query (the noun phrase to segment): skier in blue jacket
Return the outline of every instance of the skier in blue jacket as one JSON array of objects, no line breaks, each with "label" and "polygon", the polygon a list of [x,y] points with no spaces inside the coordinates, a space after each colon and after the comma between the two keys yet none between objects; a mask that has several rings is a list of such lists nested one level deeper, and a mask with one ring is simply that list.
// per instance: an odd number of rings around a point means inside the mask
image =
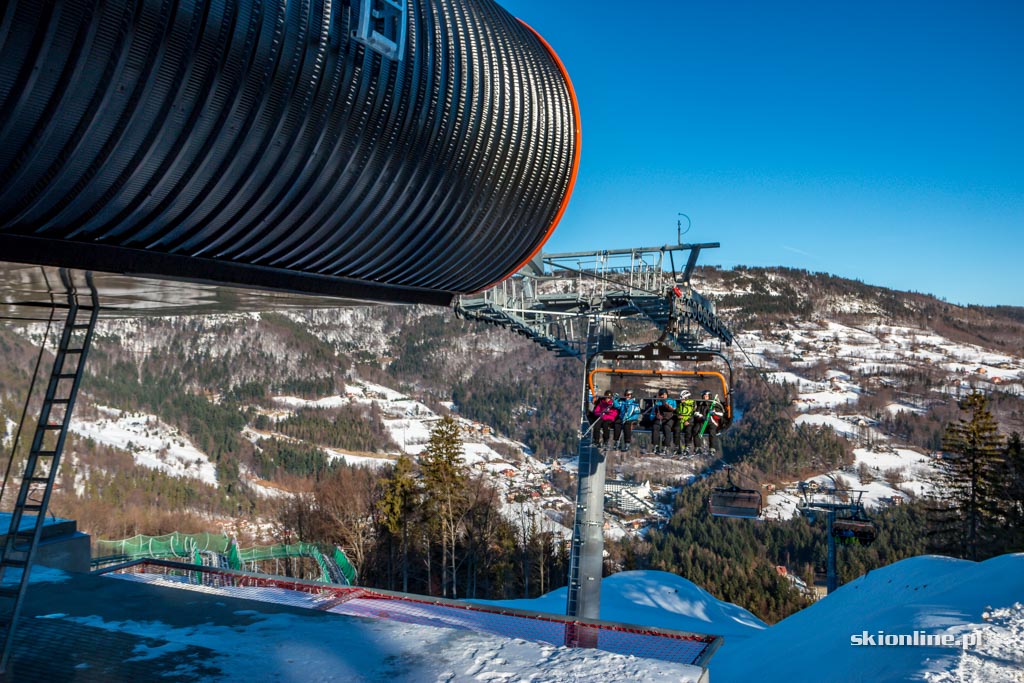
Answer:
[{"label": "skier in blue jacket", "polygon": [[627,389],[623,397],[617,397],[615,403],[618,413],[614,426],[614,443],[618,443],[621,435],[625,439],[619,448],[623,451],[629,451],[631,447],[632,428],[640,421],[641,410],[639,402],[635,399],[631,390]]}]

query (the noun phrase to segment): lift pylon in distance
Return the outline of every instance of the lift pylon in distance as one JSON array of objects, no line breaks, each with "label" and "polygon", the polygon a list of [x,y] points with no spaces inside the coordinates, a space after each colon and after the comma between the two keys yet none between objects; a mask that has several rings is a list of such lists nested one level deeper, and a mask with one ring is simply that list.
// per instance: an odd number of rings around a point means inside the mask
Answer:
[{"label": "lift pylon in distance", "polygon": [[732,481],[732,466],[725,466],[729,484],[724,487],[715,487],[709,499],[709,509],[712,517],[725,517],[747,519],[756,519],[760,517],[762,506],[762,496],[759,491],[752,489],[745,489],[738,486]]}]

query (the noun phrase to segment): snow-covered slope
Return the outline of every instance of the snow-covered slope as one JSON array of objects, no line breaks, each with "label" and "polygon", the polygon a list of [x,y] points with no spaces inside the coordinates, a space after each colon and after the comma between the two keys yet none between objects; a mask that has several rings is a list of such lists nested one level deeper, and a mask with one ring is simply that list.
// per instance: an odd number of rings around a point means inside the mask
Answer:
[{"label": "snow-covered slope", "polygon": [[[717,683],[737,681],[839,682],[924,680],[932,682],[975,681],[979,683],[1024,681],[1024,554],[1002,556],[980,563],[935,556],[914,557],[879,569],[840,588],[837,592],[769,628],[741,607],[720,601],[686,579],[663,572],[626,572],[607,577],[602,584],[601,619],[726,636],[723,646],[710,662],[711,681]],[[504,601],[492,604],[564,614],[565,588],[533,600]],[[895,646],[871,645],[864,632],[879,642],[879,634],[923,638],[947,636],[953,643],[947,646]],[[850,639],[856,635],[867,644],[855,646]]]},{"label": "snow-covered slope", "polygon": [[206,454],[195,447],[188,438],[177,429],[162,422],[157,416],[140,413],[134,413],[101,406],[98,410],[100,417],[94,421],[73,417],[70,424],[70,431],[96,442],[128,451],[138,465],[158,470],[171,476],[195,478],[214,487],[218,485],[215,466]]},{"label": "snow-covered slope", "polygon": [[[602,580],[600,619],[604,620],[691,632],[726,636],[728,640],[745,639],[768,627],[765,623],[746,610],[734,604],[721,601],[690,581],[674,574],[658,571],[629,571],[611,575]],[[563,587],[535,599],[478,602],[526,610],[565,615],[567,588]]]},{"label": "snow-covered slope", "polygon": [[[980,563],[935,556],[914,557],[874,571],[841,587],[837,592],[744,641],[728,641],[711,663],[713,681],[909,681],[1021,681],[1024,677],[1024,573],[1024,554],[1000,556]],[[925,636],[950,636],[953,642],[950,646],[878,645],[878,641],[886,636],[915,636],[922,642]],[[854,645],[854,637],[866,644]]]}]

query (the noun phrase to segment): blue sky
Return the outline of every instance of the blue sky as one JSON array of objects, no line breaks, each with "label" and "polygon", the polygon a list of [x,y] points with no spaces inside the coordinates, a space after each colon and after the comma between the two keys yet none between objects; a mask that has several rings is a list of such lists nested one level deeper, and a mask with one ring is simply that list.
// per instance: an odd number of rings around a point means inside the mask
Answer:
[{"label": "blue sky", "polygon": [[546,251],[652,246],[675,241],[678,212],[686,213],[693,225],[684,242],[722,242],[722,248],[701,258],[704,264],[782,265],[856,278],[870,284],[934,294],[954,303],[1024,305],[1024,44],[1024,2],[875,2],[611,2],[604,0],[498,0],[507,9],[543,35],[567,66],[580,102],[583,136],[581,167],[573,198]]}]

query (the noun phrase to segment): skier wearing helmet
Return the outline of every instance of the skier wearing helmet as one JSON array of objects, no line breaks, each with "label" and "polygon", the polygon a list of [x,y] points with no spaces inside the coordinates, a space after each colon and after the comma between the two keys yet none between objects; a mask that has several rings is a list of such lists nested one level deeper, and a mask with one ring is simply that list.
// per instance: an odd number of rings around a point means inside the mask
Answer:
[{"label": "skier wearing helmet", "polygon": [[619,413],[614,424],[614,434],[613,439],[614,443],[619,443],[620,436],[624,438],[619,450],[630,451],[633,427],[639,422],[641,414],[639,402],[634,398],[632,390],[626,389],[623,397],[616,399],[614,404]]},{"label": "skier wearing helmet", "polygon": [[683,389],[680,393],[677,405],[677,423],[680,434],[679,445],[677,455],[691,456],[697,449],[695,415],[696,401],[692,399],[690,390]]},{"label": "skier wearing helmet", "polygon": [[668,391],[662,388],[654,405],[654,423],[652,429],[652,442],[655,454],[667,454],[672,439],[678,447],[678,436],[676,414],[676,400],[668,398]]},{"label": "skier wearing helmet", "polygon": [[721,449],[719,437],[719,431],[724,419],[724,408],[717,397],[713,397],[710,391],[702,391],[701,399],[697,403],[694,415],[694,422],[696,430],[696,440],[706,436],[707,449],[709,453],[721,455]]},{"label": "skier wearing helmet", "polygon": [[593,411],[596,421],[593,426],[594,432],[593,441],[600,447],[606,447],[610,444],[611,435],[613,431],[613,425],[618,414],[618,411],[615,406],[611,390],[605,392],[603,396],[598,398],[594,406]]}]

